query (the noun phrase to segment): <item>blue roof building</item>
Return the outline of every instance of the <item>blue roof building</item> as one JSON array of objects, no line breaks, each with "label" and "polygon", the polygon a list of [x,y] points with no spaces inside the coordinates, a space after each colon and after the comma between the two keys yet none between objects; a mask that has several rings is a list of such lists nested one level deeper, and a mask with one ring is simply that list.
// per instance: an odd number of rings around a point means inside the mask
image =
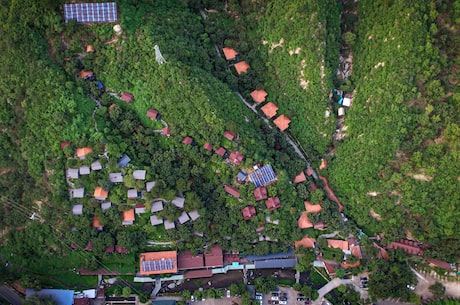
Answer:
[{"label": "blue roof building", "polygon": [[125,153],[118,161],[118,165],[122,168],[126,167],[131,160]]},{"label": "blue roof building", "polygon": [[273,170],[270,164],[269,164],[251,173],[249,176],[250,181],[253,182],[256,187],[265,186],[274,181],[277,179]]},{"label": "blue roof building", "polygon": [[32,296],[35,295],[39,297],[40,298],[44,298],[48,297],[52,299],[57,305],[73,305],[74,301],[74,290],[49,289],[44,289],[37,291],[36,291],[32,289],[26,289],[26,299],[28,299]]}]

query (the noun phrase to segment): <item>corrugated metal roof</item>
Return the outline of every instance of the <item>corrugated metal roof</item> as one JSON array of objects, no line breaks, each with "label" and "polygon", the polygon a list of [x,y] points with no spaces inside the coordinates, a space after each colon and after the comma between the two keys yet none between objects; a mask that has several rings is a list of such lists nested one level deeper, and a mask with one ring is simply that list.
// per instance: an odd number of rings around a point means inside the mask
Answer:
[{"label": "corrugated metal roof", "polygon": [[295,258],[290,258],[286,259],[273,259],[269,260],[255,261],[255,268],[258,269],[263,269],[284,268],[294,268],[297,263],[297,259]]},{"label": "corrugated metal roof", "polygon": [[108,2],[104,3],[76,3],[64,4],[64,11],[65,21],[67,22],[70,20],[75,20],[82,23],[103,22],[113,22],[117,21],[117,7],[115,2]]},{"label": "corrugated metal roof", "polygon": [[274,172],[270,164],[268,164],[252,173],[249,176],[250,180],[254,183],[256,187],[265,186],[276,179],[275,173]]}]

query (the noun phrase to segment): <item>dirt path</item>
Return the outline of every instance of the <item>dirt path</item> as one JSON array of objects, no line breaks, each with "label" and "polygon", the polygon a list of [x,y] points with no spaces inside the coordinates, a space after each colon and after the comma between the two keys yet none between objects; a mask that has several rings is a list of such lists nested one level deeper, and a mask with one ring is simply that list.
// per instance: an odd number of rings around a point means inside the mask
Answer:
[{"label": "dirt path", "polygon": [[450,282],[443,280],[435,278],[435,274],[431,273],[431,274],[424,273],[420,273],[416,271],[411,268],[412,271],[417,275],[418,283],[414,292],[419,295],[425,299],[429,299],[433,297],[433,296],[429,290],[429,287],[437,282],[441,283],[445,286],[446,290],[445,295],[447,297],[460,298],[460,282]]}]

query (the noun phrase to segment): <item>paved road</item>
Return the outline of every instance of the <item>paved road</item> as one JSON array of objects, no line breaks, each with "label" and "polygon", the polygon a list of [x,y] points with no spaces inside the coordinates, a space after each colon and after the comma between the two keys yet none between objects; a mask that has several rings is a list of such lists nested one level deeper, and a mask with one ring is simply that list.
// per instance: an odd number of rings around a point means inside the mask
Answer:
[{"label": "paved road", "polygon": [[14,290],[9,287],[5,285],[1,286],[0,287],[0,295],[6,300],[13,305],[22,305],[24,301],[21,297],[18,296]]},{"label": "paved road", "polygon": [[324,296],[331,291],[341,285],[352,285],[356,291],[360,293],[361,294],[361,298],[366,299],[368,298],[368,292],[360,288],[356,282],[350,279],[340,279],[336,278],[331,281],[322,287],[318,290],[319,296],[313,303],[313,305],[321,305],[323,300]]}]

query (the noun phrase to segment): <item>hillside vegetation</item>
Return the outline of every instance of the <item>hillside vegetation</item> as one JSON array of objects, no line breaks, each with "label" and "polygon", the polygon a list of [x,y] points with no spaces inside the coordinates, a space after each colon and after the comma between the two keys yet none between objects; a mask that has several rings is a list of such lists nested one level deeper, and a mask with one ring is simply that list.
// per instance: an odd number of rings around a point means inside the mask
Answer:
[{"label": "hillside vegetation", "polygon": [[383,232],[386,240],[391,241],[403,237],[415,238],[432,247],[432,255],[452,259],[458,257],[460,213],[456,206],[460,199],[458,191],[460,187],[459,130],[458,120],[460,103],[456,70],[458,63],[457,47],[460,42],[456,28],[450,25],[458,24],[458,4],[451,1],[438,2],[426,1],[415,1],[409,5],[404,1],[361,1],[357,7],[358,19],[355,25],[356,40],[353,47],[354,63],[352,81],[355,87],[353,103],[343,123],[348,126],[346,139],[338,144],[328,172],[332,182],[347,205],[350,215],[370,234]]}]

